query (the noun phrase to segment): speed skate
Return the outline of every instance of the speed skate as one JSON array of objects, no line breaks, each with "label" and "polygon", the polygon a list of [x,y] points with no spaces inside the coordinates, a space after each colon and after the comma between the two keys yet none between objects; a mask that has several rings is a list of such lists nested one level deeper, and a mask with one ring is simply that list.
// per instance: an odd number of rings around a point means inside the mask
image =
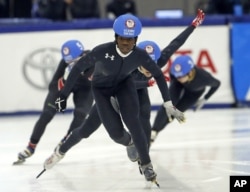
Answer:
[{"label": "speed skate", "polygon": [[13,161],[13,165],[20,165],[24,163],[25,161],[25,159],[22,159],[18,158],[18,160],[14,162]]}]

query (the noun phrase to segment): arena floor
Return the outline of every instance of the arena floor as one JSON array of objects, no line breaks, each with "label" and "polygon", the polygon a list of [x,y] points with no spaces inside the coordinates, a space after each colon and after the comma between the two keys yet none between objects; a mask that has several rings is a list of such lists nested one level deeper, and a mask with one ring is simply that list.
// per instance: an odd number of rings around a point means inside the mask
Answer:
[{"label": "arena floor", "polygon": [[[91,192],[134,192],[151,191],[174,192],[229,192],[229,182],[230,176],[237,175],[241,175],[246,176],[250,175],[250,109],[245,109],[232,109],[202,110],[196,113],[190,110],[186,113],[187,121],[185,124],[179,124],[175,121],[160,133],[156,141],[152,146],[150,152],[153,164],[158,175],[158,181],[161,187],[159,188],[146,182],[140,174],[138,170],[137,164],[129,161],[126,155],[126,151],[124,147],[113,142],[108,136],[103,127],[100,127],[88,140],[83,140],[69,151],[61,162],[57,164],[54,168],[45,172],[40,178],[36,179],[36,177],[43,168],[43,162],[52,153],[54,148],[65,133],[72,118],[70,114],[64,115],[57,115],[49,125],[37,148],[36,153],[22,165],[14,166],[11,164],[17,159],[17,153],[26,146],[34,124],[38,116],[7,117],[1,118],[0,123],[1,130],[0,139],[0,150],[1,154],[0,163],[1,170],[0,175],[0,192],[78,192],[82,191]],[[152,112],[152,119],[156,113]]]}]

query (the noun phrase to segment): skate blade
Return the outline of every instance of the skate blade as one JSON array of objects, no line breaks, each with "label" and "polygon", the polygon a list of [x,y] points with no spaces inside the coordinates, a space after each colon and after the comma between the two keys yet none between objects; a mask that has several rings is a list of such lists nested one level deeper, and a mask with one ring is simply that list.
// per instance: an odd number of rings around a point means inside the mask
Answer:
[{"label": "skate blade", "polygon": [[156,179],[152,180],[151,182],[154,184],[159,188],[160,188],[160,186]]},{"label": "skate blade", "polygon": [[153,181],[146,181],[145,185],[145,189],[155,190],[159,191],[160,190],[160,186],[158,182],[155,180],[151,180]]},{"label": "skate blade", "polygon": [[143,171],[142,170],[140,161],[137,161],[138,165],[138,168],[141,175],[143,175]]},{"label": "skate blade", "polygon": [[43,169],[36,177],[37,180],[46,170],[47,169]]},{"label": "skate blade", "polygon": [[18,159],[17,161],[13,162],[13,165],[20,165],[24,163],[26,161],[23,159]]}]

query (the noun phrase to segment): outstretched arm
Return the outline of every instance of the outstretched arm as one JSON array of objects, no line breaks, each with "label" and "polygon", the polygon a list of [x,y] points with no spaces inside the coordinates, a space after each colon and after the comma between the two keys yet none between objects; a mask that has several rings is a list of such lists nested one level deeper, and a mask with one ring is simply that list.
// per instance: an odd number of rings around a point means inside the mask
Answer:
[{"label": "outstretched arm", "polygon": [[205,15],[203,11],[199,9],[195,18],[189,26],[174,39],[170,42],[168,46],[163,49],[161,53],[161,57],[159,59],[157,63],[161,68],[165,65],[174,52],[176,52],[185,42],[192,33],[196,27],[198,27],[203,21],[205,17]]},{"label": "outstretched arm", "polygon": [[207,72],[205,77],[204,75],[205,79],[204,77],[204,82],[206,82],[208,87],[210,87],[207,92],[204,96],[204,97],[198,100],[194,106],[194,111],[197,111],[201,109],[205,104],[210,97],[217,91],[220,86],[221,83],[220,80],[217,79],[212,76],[212,75],[208,73]]}]

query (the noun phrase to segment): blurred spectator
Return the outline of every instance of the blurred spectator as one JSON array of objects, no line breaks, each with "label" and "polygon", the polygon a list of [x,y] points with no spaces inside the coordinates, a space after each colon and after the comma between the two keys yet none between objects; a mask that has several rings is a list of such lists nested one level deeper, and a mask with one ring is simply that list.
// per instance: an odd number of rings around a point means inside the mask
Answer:
[{"label": "blurred spectator", "polygon": [[33,0],[0,0],[0,18],[31,18],[31,12],[32,8]]},{"label": "blurred spectator", "polygon": [[10,17],[21,18],[31,18],[31,10],[33,2],[33,0],[9,0],[10,4]]},{"label": "blurred spectator", "polygon": [[68,21],[71,17],[72,19],[79,18],[99,18],[100,16],[99,9],[98,0],[64,0],[68,6]]},{"label": "blurred spectator", "polygon": [[97,0],[36,0],[36,3],[34,3],[33,8],[33,15],[36,17],[46,18],[51,19],[55,21],[64,21],[73,19],[78,18],[98,18],[100,17],[99,13],[99,9],[98,2]]},{"label": "blurred spectator", "polygon": [[243,0],[241,1],[242,3],[243,9],[243,13],[246,14],[250,14],[250,0]]},{"label": "blurred spectator", "polygon": [[31,18],[31,12],[33,0],[0,0],[0,17],[3,18]]},{"label": "blurred spectator", "polygon": [[33,9],[33,15],[36,17],[38,17],[50,19],[55,21],[59,21],[59,20],[63,21],[66,20],[66,10],[67,4],[62,0],[36,0],[36,2],[34,2]]},{"label": "blurred spectator", "polygon": [[[207,14],[230,14],[238,16],[240,16],[243,14],[248,14],[250,11],[250,0],[210,0],[204,1],[206,0],[200,0],[198,4],[199,7],[199,5],[203,6],[204,9]],[[205,5],[205,9],[204,7]]]},{"label": "blurred spectator", "polygon": [[0,0],[0,18],[4,18],[8,17],[9,7],[8,8],[7,0]]},{"label": "blurred spectator", "polygon": [[208,0],[207,10],[206,8],[205,12],[208,14],[233,14],[234,12],[234,8],[233,10],[234,4],[234,0]]},{"label": "blurred spectator", "polygon": [[106,5],[106,10],[107,18],[111,19],[115,19],[117,17],[123,14],[130,13],[134,15],[137,15],[137,11],[136,4],[133,0],[113,0]]}]

